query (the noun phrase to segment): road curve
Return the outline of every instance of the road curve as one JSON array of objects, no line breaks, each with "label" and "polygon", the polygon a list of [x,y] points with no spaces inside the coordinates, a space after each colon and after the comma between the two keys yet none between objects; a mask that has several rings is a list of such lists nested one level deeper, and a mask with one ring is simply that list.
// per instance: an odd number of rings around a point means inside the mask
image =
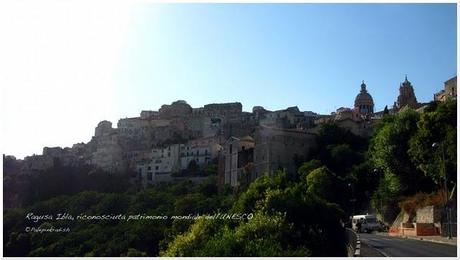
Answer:
[{"label": "road curve", "polygon": [[383,255],[389,257],[457,257],[457,246],[432,242],[408,239],[372,234],[365,234],[361,233],[360,235],[361,243],[366,245],[374,249]]}]

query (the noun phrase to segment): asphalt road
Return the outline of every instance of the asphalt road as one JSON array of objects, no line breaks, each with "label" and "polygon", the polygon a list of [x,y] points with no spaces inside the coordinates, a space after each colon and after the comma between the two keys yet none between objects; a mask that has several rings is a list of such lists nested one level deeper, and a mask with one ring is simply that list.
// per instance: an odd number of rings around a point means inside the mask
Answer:
[{"label": "asphalt road", "polygon": [[384,256],[391,257],[457,257],[457,246],[452,245],[415,240],[396,237],[392,237],[373,234],[369,234],[359,233],[360,237],[361,243],[368,247],[377,251]]}]

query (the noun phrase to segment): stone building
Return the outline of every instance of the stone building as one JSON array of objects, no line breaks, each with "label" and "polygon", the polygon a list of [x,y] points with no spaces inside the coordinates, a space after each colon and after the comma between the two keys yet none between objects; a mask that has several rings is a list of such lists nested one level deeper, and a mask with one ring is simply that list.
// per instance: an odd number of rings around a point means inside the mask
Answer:
[{"label": "stone building", "polygon": [[113,130],[111,121],[104,120],[100,122],[95,129],[95,137],[98,137],[103,135],[103,134],[111,132]]},{"label": "stone building", "polygon": [[210,137],[206,138],[203,138],[191,140],[185,144],[180,145],[180,165],[181,170],[187,169],[193,160],[199,166],[203,166],[211,164],[213,160],[217,158],[219,153],[222,149],[219,137]]},{"label": "stone building", "polygon": [[334,121],[339,121],[347,119],[351,119],[353,121],[361,121],[362,119],[361,114],[358,109],[353,109],[342,107],[338,109],[337,109],[335,113],[332,113],[332,114]]},{"label": "stone building", "polygon": [[72,153],[73,153],[78,156],[85,156],[85,155],[87,152],[87,148],[85,143],[81,142],[72,145]]},{"label": "stone building", "polygon": [[136,168],[138,179],[143,186],[150,184],[161,182],[168,182],[172,180],[172,173],[178,172],[180,169],[180,144],[173,144],[163,147],[159,147],[152,149],[148,154],[150,155],[143,158],[139,158],[136,164]]},{"label": "stone building", "polygon": [[366,137],[371,136],[373,128],[372,127],[375,123],[376,120],[373,118],[365,117],[359,113],[357,109],[344,108],[340,108],[329,116],[324,116],[318,117],[315,121],[316,127],[308,129],[308,132],[318,134],[322,124],[332,123],[351,132],[356,135]]},{"label": "stone building", "polygon": [[368,93],[366,89],[366,85],[363,80],[361,85],[361,89],[359,94],[357,95],[355,99],[354,106],[360,114],[365,116],[374,114],[374,104],[372,96]]},{"label": "stone building", "polygon": [[191,116],[192,114],[192,108],[186,101],[182,100],[179,100],[174,102],[170,105],[162,105],[160,109],[159,110],[159,117],[163,119],[169,119],[177,117],[184,117]]},{"label": "stone building", "polygon": [[234,187],[240,186],[242,184],[246,184],[250,182],[256,178],[253,170],[249,164],[253,164],[254,145],[254,140],[251,136],[247,136],[240,138],[234,137],[230,137],[225,143],[223,152],[224,162],[223,160],[224,165],[223,170],[224,168],[224,184],[228,184]]},{"label": "stone building", "polygon": [[93,155],[92,163],[96,166],[106,171],[111,172],[120,172],[126,169],[125,162],[122,158],[122,153],[123,151],[121,147],[118,142],[118,137],[115,132],[104,136],[99,140],[96,151]]},{"label": "stone building", "polygon": [[394,104],[394,111],[398,111],[407,106],[411,108],[416,109],[419,107],[419,103],[417,101],[412,84],[408,80],[406,74],[405,80],[404,82],[400,84],[399,91],[399,95],[396,102]]},{"label": "stone building", "polygon": [[[132,117],[134,118],[129,118],[119,119],[118,123],[117,124],[118,131],[120,135],[128,136],[134,138],[140,138],[144,136],[148,127],[150,126],[150,121],[145,119],[143,119],[140,117]],[[165,121],[155,120],[155,122],[160,122],[162,123],[157,124],[161,126],[164,125],[168,125],[170,121]],[[160,124],[163,123],[165,124]]]},{"label": "stone building", "polygon": [[152,162],[153,161],[142,161],[137,164],[136,170],[137,168],[137,181],[144,187],[148,186],[149,184],[153,184],[167,182],[171,182],[173,179],[171,173],[168,173],[164,172],[160,173],[155,171],[155,167]]},{"label": "stone building", "polygon": [[271,127],[290,129],[295,128],[300,128],[304,129],[308,128],[312,126],[312,121],[310,117],[305,116],[305,113],[300,111],[297,106],[292,107],[288,107],[287,109],[274,111],[273,112],[269,111],[264,111],[264,113],[259,115],[258,120],[259,118],[259,124]]},{"label": "stone building", "polygon": [[277,170],[285,169],[289,173],[295,173],[301,162],[307,159],[310,153],[316,146],[316,134],[295,129],[283,129],[260,126],[256,129],[255,136],[254,162],[255,172],[255,177],[258,177],[264,174],[271,174]]},{"label": "stone building", "polygon": [[[43,157],[51,158],[54,166],[58,165],[63,166],[78,166],[86,163],[84,155],[77,155],[77,150],[72,148],[66,147],[67,148],[55,147],[44,147],[43,150]],[[81,150],[80,153],[82,152]]]},{"label": "stone building", "polygon": [[253,115],[258,119],[264,116],[265,114],[271,112],[267,110],[264,107],[260,106],[254,106],[252,110]]},{"label": "stone building", "polygon": [[127,165],[125,160],[123,160],[123,150],[120,144],[120,138],[118,133],[118,129],[113,129],[111,126],[111,122],[107,121],[103,121],[98,124],[95,131],[95,135],[88,145],[89,146],[88,150],[92,152],[90,163],[95,166],[109,172],[120,172],[126,170]]},{"label": "stone building", "polygon": [[54,162],[53,158],[48,156],[37,155],[33,154],[35,155],[25,157],[22,164],[21,173],[26,175],[31,174],[37,173],[41,171],[45,170],[54,166]]},{"label": "stone building", "polygon": [[307,127],[296,127],[300,129],[305,129],[314,127],[315,125],[315,120],[319,118],[320,116],[320,115],[314,112],[310,111],[305,111],[303,112],[304,116],[304,120],[306,122],[303,124]]},{"label": "stone building", "polygon": [[144,186],[148,184],[162,182],[168,182],[172,180],[172,173],[177,173],[180,169],[180,144],[173,144],[164,147],[152,149],[151,154],[150,160],[141,160],[137,167],[141,182]]},{"label": "stone building", "polygon": [[350,118],[346,118],[342,119],[333,121],[336,125],[349,131],[356,135],[364,137],[368,137],[372,135],[373,131],[373,127],[371,127],[375,124],[375,120],[363,120],[357,121]]},{"label": "stone building", "polygon": [[457,93],[457,76],[454,77],[448,80],[444,83],[444,89],[434,95],[434,100],[437,101],[445,101],[449,98],[456,99]]},{"label": "stone building", "polygon": [[203,115],[202,116],[196,117],[196,116],[189,118],[185,121],[186,127],[191,133],[194,138],[207,137],[211,137],[220,134],[222,131],[223,123],[222,123],[224,119],[217,117],[211,117]]},{"label": "stone building", "polygon": [[159,113],[158,111],[144,110],[142,112],[141,110],[140,117],[142,119],[153,119],[151,120],[159,119]]},{"label": "stone building", "polygon": [[238,117],[241,112],[242,114],[242,104],[239,102],[234,102],[232,103],[224,103],[208,104],[203,107],[203,113],[208,116],[211,117],[219,118],[223,117],[225,118]]},{"label": "stone building", "polygon": [[166,174],[180,171],[180,144],[173,144],[163,148],[158,148],[152,149],[152,167],[156,175],[157,174]]},{"label": "stone building", "polygon": [[152,153],[150,149],[148,150],[140,150],[124,151],[122,155],[122,159],[127,162],[128,166],[128,169],[132,170],[136,170],[137,169],[137,165],[140,161],[141,162],[151,161],[152,155]]}]

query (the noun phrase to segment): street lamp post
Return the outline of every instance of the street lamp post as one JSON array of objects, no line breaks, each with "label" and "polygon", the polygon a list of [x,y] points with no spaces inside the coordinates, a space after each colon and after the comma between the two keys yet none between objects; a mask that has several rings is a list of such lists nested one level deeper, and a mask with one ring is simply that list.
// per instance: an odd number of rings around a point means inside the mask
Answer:
[{"label": "street lamp post", "polygon": [[348,187],[352,188],[351,189],[352,197],[350,200],[350,201],[352,204],[352,216],[354,216],[355,212],[355,203],[356,199],[354,197],[354,188],[352,183],[348,183]]},{"label": "street lamp post", "polygon": [[432,147],[435,148],[439,147],[441,150],[441,156],[442,162],[441,171],[444,181],[443,180],[444,200],[444,208],[449,210],[447,211],[449,211],[446,215],[447,215],[447,223],[448,239],[452,239],[450,222],[450,213],[450,209],[448,209],[448,203],[449,197],[447,185],[447,176],[445,163],[445,159],[444,142],[442,141],[439,143],[436,142],[432,144]]}]

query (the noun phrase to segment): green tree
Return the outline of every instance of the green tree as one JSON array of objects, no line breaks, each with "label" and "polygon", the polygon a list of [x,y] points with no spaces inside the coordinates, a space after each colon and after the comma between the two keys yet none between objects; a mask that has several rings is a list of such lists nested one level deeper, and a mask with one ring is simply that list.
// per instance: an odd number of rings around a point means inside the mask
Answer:
[{"label": "green tree", "polygon": [[376,211],[383,217],[384,222],[388,223],[394,220],[397,215],[399,211],[398,203],[401,198],[401,182],[398,176],[394,174],[386,172],[383,177],[380,181],[377,189],[372,196],[371,200],[371,204]]},{"label": "green tree", "polygon": [[145,257],[148,255],[144,252],[142,252],[134,248],[129,248],[127,253],[126,256],[127,257]]},{"label": "green tree", "polygon": [[324,166],[314,170],[306,177],[307,187],[308,192],[312,193],[329,201],[335,201],[335,190],[334,188],[336,179],[335,174],[328,169],[328,168]]},{"label": "green tree", "polygon": [[328,155],[326,159],[326,165],[331,168],[334,172],[338,172],[342,176],[348,173],[351,169],[353,165],[359,164],[362,160],[362,156],[354,149],[348,144],[340,144],[336,145],[331,145],[327,146]]},{"label": "green tree", "polygon": [[322,166],[322,162],[316,159],[314,159],[307,162],[305,162],[299,167],[298,172],[299,175],[301,179],[305,179],[310,172]]},{"label": "green tree", "polygon": [[338,205],[329,203],[308,190],[306,181],[295,182],[284,172],[279,172],[274,174],[273,178],[263,177],[250,184],[246,192],[241,193],[231,212],[255,213],[253,219],[238,221],[198,220],[193,224],[188,232],[178,235],[174,240],[170,242],[168,247],[161,255],[166,256],[327,256],[341,256],[345,255],[344,236],[344,230],[340,223],[344,216]]},{"label": "green tree", "polygon": [[160,256],[176,256],[180,257],[189,256],[198,256],[196,252],[203,247],[208,240],[216,234],[219,234],[222,227],[218,221],[214,220],[210,220],[202,218],[197,220],[191,227],[189,232],[185,234],[178,235],[173,242],[169,244],[167,250],[160,253]]},{"label": "green tree", "polygon": [[[441,189],[445,178],[443,171],[446,170],[448,188],[451,189],[456,182],[457,168],[457,105],[456,100],[449,100],[439,104],[435,103],[431,104],[431,109],[423,113],[417,125],[418,129],[414,136],[410,140],[410,148],[408,151],[411,160],[423,173],[431,178]],[[434,143],[438,144],[433,147]]]},{"label": "green tree", "polygon": [[369,149],[369,156],[372,163],[377,169],[387,175],[395,175],[399,179],[400,195],[409,195],[419,191],[429,190],[431,187],[424,175],[415,166],[411,161],[408,154],[410,138],[417,132],[417,123],[420,117],[420,114],[411,109],[407,109],[394,116],[389,116],[385,118],[372,139]]}]

